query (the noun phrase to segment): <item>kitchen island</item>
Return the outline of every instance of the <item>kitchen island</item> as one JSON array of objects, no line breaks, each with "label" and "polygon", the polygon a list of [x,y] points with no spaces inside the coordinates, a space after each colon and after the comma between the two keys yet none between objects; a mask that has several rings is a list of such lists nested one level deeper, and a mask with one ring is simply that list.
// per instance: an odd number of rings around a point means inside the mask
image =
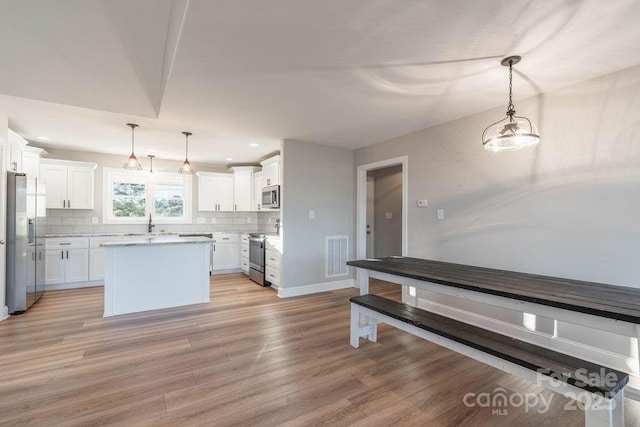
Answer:
[{"label": "kitchen island", "polygon": [[162,236],[160,237],[146,237],[136,240],[105,242],[100,245],[105,251],[104,317],[199,303],[210,302],[209,287],[210,243],[214,240],[204,237],[188,237]]}]

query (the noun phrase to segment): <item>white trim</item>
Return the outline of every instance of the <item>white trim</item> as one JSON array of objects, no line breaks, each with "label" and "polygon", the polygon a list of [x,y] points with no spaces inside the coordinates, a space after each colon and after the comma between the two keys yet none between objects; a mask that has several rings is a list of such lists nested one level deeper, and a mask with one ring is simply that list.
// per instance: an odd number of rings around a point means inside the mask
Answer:
[{"label": "white trim", "polygon": [[312,294],[329,291],[351,288],[355,286],[355,282],[354,279],[346,279],[344,280],[327,282],[295,287],[289,288],[278,287],[278,296],[281,298],[285,298]]},{"label": "white trim", "polygon": [[228,274],[239,273],[244,273],[244,271],[240,268],[232,268],[228,269],[213,270],[210,274],[211,276]]},{"label": "white trim", "polygon": [[1,316],[0,321],[4,320],[10,317],[8,313],[8,307],[6,306],[4,306],[2,312],[2,318]]},{"label": "white trim", "polygon": [[66,290],[83,288],[94,287],[104,287],[104,281],[100,280],[101,281],[83,282],[64,283],[50,284],[44,284],[44,291],[49,291]]},{"label": "white trim", "polygon": [[357,166],[357,185],[356,206],[357,210],[356,217],[356,259],[362,259],[366,258],[366,211],[367,203],[366,199],[367,171],[398,165],[402,165],[402,255],[408,256],[408,241],[407,237],[408,223],[408,155]]}]

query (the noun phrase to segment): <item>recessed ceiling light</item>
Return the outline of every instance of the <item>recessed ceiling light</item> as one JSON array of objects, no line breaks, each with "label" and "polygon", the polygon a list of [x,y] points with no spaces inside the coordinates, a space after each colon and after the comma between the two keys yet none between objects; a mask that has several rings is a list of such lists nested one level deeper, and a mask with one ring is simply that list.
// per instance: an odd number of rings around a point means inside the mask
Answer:
[{"label": "recessed ceiling light", "polygon": [[225,158],[225,161],[231,161],[234,159],[232,158],[229,157]]},{"label": "recessed ceiling light", "polygon": [[260,145],[256,143],[250,143],[249,146],[252,147],[257,147]]},{"label": "recessed ceiling light", "polygon": [[38,136],[37,139],[44,141],[49,141],[50,139],[49,137],[43,136]]}]

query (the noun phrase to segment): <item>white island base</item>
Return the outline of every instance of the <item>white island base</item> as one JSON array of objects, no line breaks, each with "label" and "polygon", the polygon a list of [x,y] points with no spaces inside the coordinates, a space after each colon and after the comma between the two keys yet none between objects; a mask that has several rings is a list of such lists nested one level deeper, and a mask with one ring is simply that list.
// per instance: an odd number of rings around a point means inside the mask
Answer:
[{"label": "white island base", "polygon": [[104,317],[185,305],[210,302],[209,266],[211,239],[199,237],[169,239],[144,239],[137,242],[106,242],[102,244],[105,250]]}]

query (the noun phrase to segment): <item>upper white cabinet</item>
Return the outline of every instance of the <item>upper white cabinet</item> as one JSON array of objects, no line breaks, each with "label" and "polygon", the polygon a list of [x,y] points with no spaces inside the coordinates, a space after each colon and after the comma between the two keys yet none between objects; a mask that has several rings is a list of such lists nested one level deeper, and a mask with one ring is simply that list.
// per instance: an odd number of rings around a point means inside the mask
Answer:
[{"label": "upper white cabinet", "polygon": [[30,176],[38,178],[40,177],[40,159],[42,154],[47,152],[45,150],[35,147],[27,145],[24,148],[22,155],[22,172]]},{"label": "upper white cabinet", "polygon": [[40,162],[40,178],[44,181],[47,186],[47,208],[54,209],[94,209],[94,174],[97,164],[92,163],[62,160],[42,159]]},{"label": "upper white cabinet", "polygon": [[270,158],[260,162],[262,166],[262,186],[264,187],[276,185],[280,184],[279,176],[280,176],[279,166],[280,164],[280,157],[281,156],[277,155]]},{"label": "upper white cabinet", "polygon": [[234,177],[234,210],[239,211],[252,211],[256,210],[254,203],[254,174],[260,169],[256,167],[244,166],[242,167],[235,167],[229,168],[233,171]]},{"label": "upper white cabinet", "polygon": [[7,163],[7,171],[16,172],[23,172],[23,153],[24,149],[27,144],[27,141],[19,135],[10,129],[8,129]]},{"label": "upper white cabinet", "polygon": [[255,172],[253,175],[254,182],[253,185],[253,192],[254,192],[252,208],[251,210],[256,211],[260,211],[262,207],[262,172]]},{"label": "upper white cabinet", "polygon": [[232,174],[203,172],[198,172],[198,207],[199,211],[234,211],[234,178]]}]

